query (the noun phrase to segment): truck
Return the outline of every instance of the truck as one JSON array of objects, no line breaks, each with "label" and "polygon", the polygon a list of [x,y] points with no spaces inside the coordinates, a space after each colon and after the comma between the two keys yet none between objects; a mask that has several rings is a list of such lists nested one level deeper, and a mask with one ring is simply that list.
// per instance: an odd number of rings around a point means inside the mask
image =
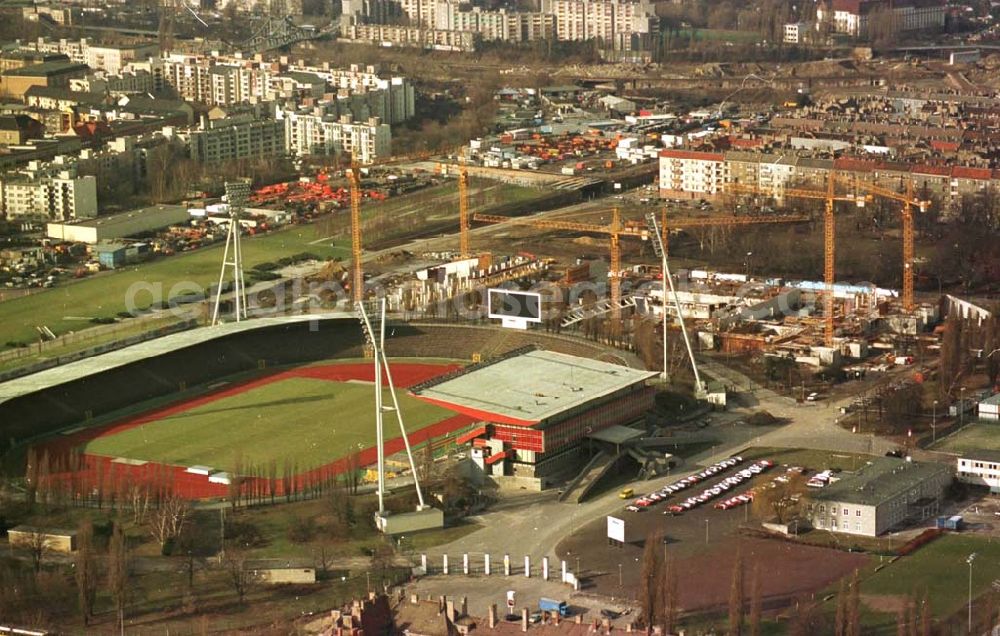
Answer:
[{"label": "truck", "polygon": [[539,600],[539,609],[544,612],[550,612],[548,613],[558,612],[561,618],[569,615],[569,608],[567,602],[543,597]]}]

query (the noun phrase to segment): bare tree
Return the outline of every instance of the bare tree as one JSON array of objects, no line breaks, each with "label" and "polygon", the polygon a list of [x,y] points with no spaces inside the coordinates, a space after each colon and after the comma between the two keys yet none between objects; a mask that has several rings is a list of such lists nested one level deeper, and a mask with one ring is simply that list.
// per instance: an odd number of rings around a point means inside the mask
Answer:
[{"label": "bare tree", "polygon": [[742,636],[744,612],[744,600],[743,559],[741,550],[738,547],[733,567],[729,603],[729,611],[728,632],[729,636]]},{"label": "bare tree", "polygon": [[834,636],[845,636],[846,628],[846,619],[848,600],[847,590],[845,584],[844,579],[840,579],[839,590],[837,596],[837,603],[835,615],[834,632]]},{"label": "bare tree", "polygon": [[661,566],[659,557],[663,540],[663,536],[661,532],[653,529],[647,536],[645,541],[641,564],[641,576],[639,597],[642,623],[646,626],[651,628],[660,619],[659,601],[662,597],[660,590],[660,578],[659,571]]},{"label": "bare tree", "polygon": [[849,593],[845,616],[846,616],[845,627],[845,636],[862,636],[860,621],[860,590],[859,573],[856,569],[853,574],[849,587]]},{"label": "bare tree", "polygon": [[50,536],[42,530],[38,529],[33,529],[25,535],[13,542],[14,547],[20,548],[28,552],[32,563],[34,572],[39,572],[44,558],[51,550],[53,546]]},{"label": "bare tree", "polygon": [[79,607],[83,617],[84,625],[88,626],[91,618],[94,614],[98,579],[96,557],[94,552],[93,533],[93,523],[87,519],[81,522],[77,534],[77,550],[74,560],[74,576],[77,586]]},{"label": "bare tree", "polygon": [[796,517],[803,503],[805,490],[805,478],[799,474],[790,474],[788,481],[780,483],[774,488],[759,489],[754,498],[753,505],[756,513],[763,518],[774,518],[781,524],[787,523]]},{"label": "bare tree", "polygon": [[248,552],[243,546],[235,543],[227,544],[222,561],[223,566],[241,605],[244,601],[246,596],[255,582],[254,574],[247,568]]},{"label": "bare tree", "polygon": [[762,597],[760,567],[760,562],[754,564],[749,613],[749,626],[750,636],[760,636],[761,630],[762,608]]},{"label": "bare tree", "polygon": [[669,557],[664,562],[661,571],[661,584],[660,588],[661,598],[661,609],[662,613],[661,620],[664,632],[671,635],[677,625],[679,614],[679,601],[678,590],[679,580],[677,564],[675,558]]},{"label": "bare tree", "polygon": [[130,575],[129,571],[127,538],[121,523],[114,523],[109,549],[107,579],[108,590],[114,604],[119,628],[124,631],[125,610],[128,596]]},{"label": "bare tree", "polygon": [[188,502],[175,494],[171,493],[161,499],[159,506],[154,509],[150,516],[150,532],[163,550],[168,542],[180,536],[190,514],[190,506]]}]

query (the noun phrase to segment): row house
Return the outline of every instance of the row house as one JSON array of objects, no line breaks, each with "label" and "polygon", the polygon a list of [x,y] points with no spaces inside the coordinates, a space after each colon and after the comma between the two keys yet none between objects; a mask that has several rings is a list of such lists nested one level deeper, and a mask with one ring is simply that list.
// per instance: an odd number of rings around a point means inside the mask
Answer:
[{"label": "row house", "polygon": [[1000,188],[1000,170],[966,166],[940,166],[917,163],[872,160],[847,157],[828,159],[798,156],[792,153],[782,154],[755,153],[735,151],[720,152],[679,149],[666,149],[659,152],[660,196],[666,198],[711,198],[723,194],[729,184],[738,183],[777,193],[778,203],[782,203],[782,191],[789,187],[822,190],[831,170],[845,177],[854,176],[884,188],[902,192],[911,180],[916,193],[926,192],[939,198],[946,208],[956,208],[964,198],[978,196],[989,188]]}]

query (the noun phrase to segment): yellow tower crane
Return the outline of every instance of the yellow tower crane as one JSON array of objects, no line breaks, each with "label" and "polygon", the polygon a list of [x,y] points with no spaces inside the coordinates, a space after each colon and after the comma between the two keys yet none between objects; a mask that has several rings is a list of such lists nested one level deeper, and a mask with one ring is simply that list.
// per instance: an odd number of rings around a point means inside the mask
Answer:
[{"label": "yellow tower crane", "polygon": [[921,213],[927,212],[931,205],[930,201],[916,198],[912,179],[906,182],[906,191],[902,193],[868,182],[859,180],[852,183],[855,188],[873,195],[903,203],[902,214],[902,226],[903,278],[902,301],[903,309],[908,312],[912,311],[915,306],[913,261],[915,256],[913,207],[917,207]]},{"label": "yellow tower crane", "polygon": [[[570,221],[509,217],[494,215],[476,214],[472,217],[474,221],[486,223],[504,223],[530,226],[545,229],[564,230],[608,235],[610,240],[610,290],[612,315],[615,320],[620,319],[621,283],[622,274],[621,267],[620,236],[635,236],[644,240],[648,238],[648,229],[628,226],[622,223],[618,209],[613,209],[610,225],[599,225]],[[757,224],[788,223],[796,223],[810,220],[807,216],[791,215],[787,216],[754,216],[693,219],[680,219],[673,221],[671,228],[687,228],[721,226],[737,226]]]},{"label": "yellow tower crane", "polygon": [[471,252],[470,245],[469,218],[469,178],[467,169],[464,166],[460,169],[458,182],[459,202],[460,246],[460,257],[464,259],[469,257]]},{"label": "yellow tower crane", "polygon": [[840,195],[835,194],[836,174],[831,170],[827,179],[826,189],[822,191],[796,188],[784,188],[780,190],[762,188],[755,184],[751,185],[736,183],[726,185],[726,191],[738,194],[762,195],[775,198],[782,197],[824,200],[824,284],[825,288],[824,301],[824,343],[828,346],[833,346],[834,326],[834,298],[833,289],[835,281],[835,230],[834,207],[836,201],[846,201],[855,203],[859,207],[863,207],[869,197],[852,194]]},{"label": "yellow tower crane", "polygon": [[362,263],[361,214],[361,190],[358,164],[352,162],[348,175],[350,190],[352,257],[352,281],[351,290],[353,302],[357,303],[363,300],[363,289],[364,285]]}]

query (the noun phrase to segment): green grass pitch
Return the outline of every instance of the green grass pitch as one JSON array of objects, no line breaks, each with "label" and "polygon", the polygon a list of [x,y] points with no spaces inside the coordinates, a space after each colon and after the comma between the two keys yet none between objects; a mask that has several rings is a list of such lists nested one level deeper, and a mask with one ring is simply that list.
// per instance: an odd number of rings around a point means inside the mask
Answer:
[{"label": "green grass pitch", "polygon": [[967,425],[965,428],[951,435],[934,446],[934,450],[959,453],[980,450],[1000,450],[1000,424],[979,422]]},{"label": "green grass pitch", "polygon": [[[237,395],[224,397],[129,429],[92,440],[85,447],[86,453],[186,466],[205,465],[222,470],[232,470],[239,456],[245,465],[265,466],[273,459],[280,469],[287,460],[301,469],[314,468],[347,456],[352,450],[374,446],[375,438],[372,386],[367,384],[341,383],[309,378],[288,378],[251,388]],[[405,425],[410,433],[453,416],[451,411],[420,401],[397,389]],[[400,435],[394,413],[385,415],[385,435],[388,440]],[[391,404],[391,396],[387,388],[384,392],[385,404]]]}]

